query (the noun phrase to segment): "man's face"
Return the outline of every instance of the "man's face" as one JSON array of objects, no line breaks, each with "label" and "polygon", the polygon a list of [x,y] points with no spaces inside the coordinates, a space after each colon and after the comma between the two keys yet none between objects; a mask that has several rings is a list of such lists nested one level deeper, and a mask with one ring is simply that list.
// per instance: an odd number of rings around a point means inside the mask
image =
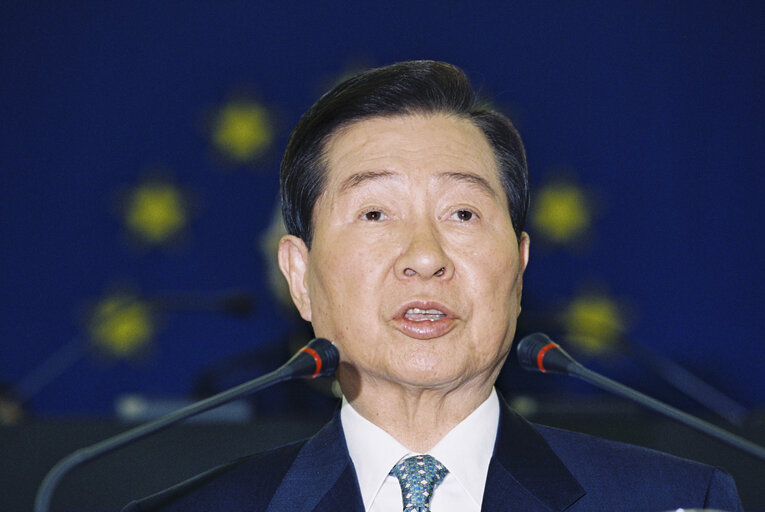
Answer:
[{"label": "man's face", "polygon": [[340,350],[343,369],[340,377],[345,393],[350,378],[357,393],[369,384],[391,384],[408,388],[452,389],[458,386],[484,386],[493,383],[510,349],[521,302],[522,274],[528,259],[528,236],[516,239],[493,151],[480,130],[467,120],[443,115],[410,115],[362,120],[338,132],[327,145],[327,185],[314,210],[314,236],[310,252],[299,238],[286,236],[280,246],[280,265],[288,279],[294,300],[304,319],[312,322],[316,335],[333,341]]}]

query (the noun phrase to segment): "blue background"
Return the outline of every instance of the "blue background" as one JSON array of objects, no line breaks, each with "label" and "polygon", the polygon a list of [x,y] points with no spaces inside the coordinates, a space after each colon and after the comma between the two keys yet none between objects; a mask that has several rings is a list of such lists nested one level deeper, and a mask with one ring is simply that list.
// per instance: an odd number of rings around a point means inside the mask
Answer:
[{"label": "blue background", "polygon": [[[765,404],[762,277],[763,119],[763,4],[734,2],[589,2],[479,3],[393,2],[379,3],[284,2],[75,2],[69,5],[14,3],[5,6],[0,25],[2,174],[0,178],[0,301],[0,379],[12,387],[69,342],[84,337],[82,310],[117,285],[127,283],[144,297],[169,292],[215,293],[242,289],[256,296],[255,313],[245,319],[208,312],[181,311],[165,314],[151,350],[138,360],[110,362],[88,354],[39,391],[28,405],[34,415],[111,414],[116,396],[134,391],[153,396],[189,396],[200,372],[218,362],[248,352],[257,356],[248,371],[253,376],[280,364],[288,352],[283,338],[301,327],[298,320],[272,299],[260,242],[276,205],[279,157],[291,128],[327,85],[348,69],[418,58],[446,60],[463,68],[482,92],[511,115],[523,135],[529,156],[533,191],[563,167],[590,193],[598,212],[586,243],[574,249],[534,245],[525,285],[525,308],[549,315],[589,283],[596,283],[632,310],[629,337],[688,368],[752,409]],[[193,197],[194,213],[187,235],[170,249],[139,249],[129,243],[114,202],[156,166]],[[272,151],[254,165],[230,166],[215,158],[203,126],[205,116],[240,91],[247,91],[272,110],[276,136]],[[678,398],[629,360],[601,366],[624,382],[671,399]],[[547,385],[529,378],[530,388],[585,390],[563,380]]]}]

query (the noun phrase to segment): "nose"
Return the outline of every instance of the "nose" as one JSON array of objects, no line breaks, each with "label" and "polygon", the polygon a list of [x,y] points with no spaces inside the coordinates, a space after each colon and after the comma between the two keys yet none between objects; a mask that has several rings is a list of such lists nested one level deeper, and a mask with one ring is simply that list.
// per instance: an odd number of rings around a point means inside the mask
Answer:
[{"label": "nose", "polygon": [[422,279],[436,278],[447,279],[453,275],[453,264],[447,255],[435,229],[429,225],[422,225],[414,230],[406,245],[403,249],[394,266],[394,271],[399,278],[408,279],[418,277]]}]

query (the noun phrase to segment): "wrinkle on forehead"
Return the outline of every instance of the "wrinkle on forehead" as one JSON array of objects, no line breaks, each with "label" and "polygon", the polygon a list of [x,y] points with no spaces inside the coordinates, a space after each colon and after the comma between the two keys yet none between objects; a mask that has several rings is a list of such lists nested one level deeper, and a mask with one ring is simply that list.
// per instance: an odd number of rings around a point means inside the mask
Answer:
[{"label": "wrinkle on forehead", "polygon": [[[444,114],[424,115],[413,114],[396,117],[373,117],[350,124],[332,136],[327,145],[324,155],[330,179],[335,178],[334,190],[341,193],[367,182],[388,178],[404,169],[432,169],[430,155],[438,155],[440,168],[434,171],[440,181],[454,181],[472,184],[495,197],[502,188],[499,172],[499,166],[492,148],[482,131],[469,120]],[[417,133],[423,128],[423,120],[434,137],[418,138]],[[484,170],[492,171],[488,177],[482,176]],[[400,124],[400,128],[396,128],[387,121]],[[353,174],[344,176],[349,170]]]},{"label": "wrinkle on forehead", "polygon": [[[493,199],[497,199],[497,193],[486,179],[479,175],[471,172],[449,171],[443,171],[431,177],[431,180],[438,185],[442,185],[450,183],[463,183],[473,187],[480,192]],[[380,170],[366,171],[355,173],[344,179],[339,186],[338,194],[341,195],[365,184],[370,183],[390,180],[404,182],[408,181],[408,177],[395,171],[387,170]]]}]

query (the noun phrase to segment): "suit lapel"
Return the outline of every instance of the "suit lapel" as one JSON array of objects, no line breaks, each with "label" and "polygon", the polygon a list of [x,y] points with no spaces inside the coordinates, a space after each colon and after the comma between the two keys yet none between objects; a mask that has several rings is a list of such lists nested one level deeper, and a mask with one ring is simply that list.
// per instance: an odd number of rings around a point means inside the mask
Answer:
[{"label": "suit lapel", "polygon": [[336,482],[334,486],[332,486],[312,512],[330,512],[347,511],[349,512],[364,511],[364,507],[359,488],[355,471],[352,464],[348,464],[343,472]]},{"label": "suit lapel", "polygon": [[500,422],[493,456],[490,465],[483,500],[482,510],[493,512],[507,510],[542,511],[563,511],[585,494],[583,489],[533,426],[513,412],[502,398],[501,403]]},{"label": "suit lapel", "polygon": [[[486,512],[498,512],[508,510],[559,512],[565,510],[585,494],[583,489],[533,426],[519,416],[501,399],[500,420],[493,456],[489,467],[482,508]],[[349,456],[338,414],[318,433],[305,444],[271,500],[267,512],[327,512],[339,510],[364,510],[354,468]]]},{"label": "suit lapel", "polygon": [[364,510],[354,468],[350,460],[338,413],[332,421],[306,443],[299,453],[273,497],[268,507],[267,512],[317,512],[343,509],[348,510]]}]

